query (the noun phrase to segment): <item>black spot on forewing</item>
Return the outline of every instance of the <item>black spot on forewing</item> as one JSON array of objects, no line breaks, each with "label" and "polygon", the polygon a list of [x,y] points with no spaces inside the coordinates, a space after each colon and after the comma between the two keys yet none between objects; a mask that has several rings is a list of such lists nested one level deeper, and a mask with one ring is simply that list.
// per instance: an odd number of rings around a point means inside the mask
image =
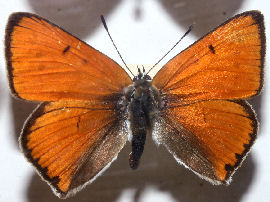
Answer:
[{"label": "black spot on forewing", "polygon": [[212,45],[211,43],[209,46],[210,51],[214,54],[215,54],[215,50],[213,46]]},{"label": "black spot on forewing", "polygon": [[69,51],[70,47],[69,44],[63,51],[62,53],[64,54]]}]

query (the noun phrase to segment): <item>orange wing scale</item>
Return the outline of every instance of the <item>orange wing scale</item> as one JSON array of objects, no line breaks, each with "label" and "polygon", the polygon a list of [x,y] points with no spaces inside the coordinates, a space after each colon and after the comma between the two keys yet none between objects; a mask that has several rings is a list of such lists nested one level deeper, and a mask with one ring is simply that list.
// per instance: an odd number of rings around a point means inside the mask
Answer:
[{"label": "orange wing scale", "polygon": [[153,79],[153,83],[161,92],[165,105],[155,129],[154,138],[157,142],[164,145],[174,156],[178,160],[190,168],[197,174],[215,184],[228,184],[232,175],[245,158],[256,137],[257,131],[257,122],[255,114],[251,107],[244,101],[239,101],[259,94],[263,85],[263,68],[265,53],[265,39],[263,15],[257,11],[250,11],[238,15],[224,23],[175,57],[162,68]]},{"label": "orange wing scale", "polygon": [[166,64],[157,74],[153,79],[153,83],[157,88],[161,89],[163,93],[175,99],[175,102],[188,103],[200,100],[219,99],[246,99],[259,93],[262,86],[262,72],[263,60],[265,52],[265,40],[263,24],[263,16],[257,12],[247,12],[236,16],[232,19],[226,22],[179,54]]},{"label": "orange wing scale", "polygon": [[[193,104],[169,109],[164,111],[165,116],[173,123],[179,124],[196,136],[197,140],[195,143],[204,152],[206,157],[211,163],[215,171],[214,176],[215,174],[217,180],[225,183],[229,182],[229,178],[233,170],[233,168],[238,167],[242,160],[241,157],[245,156],[248,150],[247,149],[251,147],[255,139],[257,131],[257,124],[255,116],[249,105],[244,102],[216,101],[204,101]],[[199,166],[197,165],[189,165],[193,170],[193,166]]]},{"label": "orange wing scale", "polygon": [[[49,180],[50,184],[56,189],[58,194],[62,197],[66,197],[71,191],[73,185],[72,182],[78,175],[80,167],[88,161],[90,155],[94,155],[107,136],[113,135],[115,145],[112,145],[110,150],[111,154],[109,155],[105,165],[101,163],[97,164],[93,164],[89,166],[88,170],[97,165],[97,170],[92,170],[91,177],[92,177],[102,170],[104,166],[112,161],[126,142],[126,135],[121,135],[125,129],[120,127],[116,112],[111,109],[93,109],[91,103],[84,101],[63,101],[59,102],[44,103],[40,105],[27,121],[21,136],[21,146],[30,161],[34,163],[37,168],[41,170],[41,174],[44,179]],[[92,178],[88,178],[87,181],[81,181],[77,186],[82,185]],[[104,159],[102,152],[98,154],[100,159]],[[105,152],[107,148],[102,148]],[[124,130],[121,133],[120,129]]]},{"label": "orange wing scale", "polygon": [[57,26],[38,16],[24,13],[15,13],[9,19],[6,36],[6,52],[11,89],[13,94],[23,99],[39,101],[52,101],[76,99],[77,100],[92,100],[101,99],[105,96],[111,96],[122,91],[123,87],[130,85],[132,83],[131,79],[125,71],[115,62],[106,56],[85,43],[74,37]]},{"label": "orange wing scale", "polygon": [[[11,89],[12,93],[20,98],[32,101],[46,101],[39,106],[28,119],[25,125],[20,138],[21,147],[28,159],[36,167],[40,174],[60,197],[65,198],[74,193],[92,180],[115,159],[127,140],[128,130],[123,116],[116,108],[116,102],[121,95],[122,89],[133,82],[128,75],[120,66],[103,54],[46,20],[36,15],[25,13],[14,13],[9,19],[6,34],[6,56]],[[257,120],[251,107],[243,100],[258,94],[261,90],[263,83],[263,67],[265,51],[265,39],[263,17],[258,11],[249,11],[236,16],[223,24],[168,62],[157,74],[152,81],[153,85],[161,91],[162,103],[164,107],[156,118],[153,129],[153,136],[157,143],[162,144],[173,154],[175,158],[190,168],[198,175],[216,184],[228,184],[231,176],[239,166],[248,152],[255,139],[257,131]]]},{"label": "orange wing scale", "polygon": [[126,142],[127,135],[126,126],[122,119],[123,118],[115,108],[118,100],[122,93],[122,89],[133,82],[125,71],[115,62],[103,54],[46,20],[36,15],[25,13],[16,13],[10,16],[6,32],[6,55],[11,91],[17,97],[32,101],[45,101],[33,113],[26,122],[20,138],[21,147],[28,160],[34,165],[41,176],[48,182],[59,197],[66,198],[82,188],[85,184],[90,182],[115,159]]}]

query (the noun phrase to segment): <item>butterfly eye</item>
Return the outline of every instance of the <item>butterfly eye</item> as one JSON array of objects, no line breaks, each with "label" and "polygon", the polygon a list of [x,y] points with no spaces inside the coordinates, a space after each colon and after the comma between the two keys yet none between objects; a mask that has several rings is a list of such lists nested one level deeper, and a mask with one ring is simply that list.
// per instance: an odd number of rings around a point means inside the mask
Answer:
[{"label": "butterfly eye", "polygon": [[144,77],[142,77],[146,80],[150,80],[149,81],[153,79],[148,75],[144,75]]},{"label": "butterfly eye", "polygon": [[138,78],[139,77],[135,76],[132,81],[134,82],[138,80]]}]

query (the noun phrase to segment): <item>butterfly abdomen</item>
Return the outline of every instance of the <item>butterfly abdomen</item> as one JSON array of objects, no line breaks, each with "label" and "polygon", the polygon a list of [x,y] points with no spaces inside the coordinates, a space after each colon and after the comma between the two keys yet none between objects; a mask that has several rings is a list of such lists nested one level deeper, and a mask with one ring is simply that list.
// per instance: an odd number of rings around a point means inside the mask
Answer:
[{"label": "butterfly abdomen", "polygon": [[130,155],[129,163],[131,168],[135,169],[138,167],[139,161],[144,149],[144,145],[145,143],[148,125],[148,122],[146,114],[143,108],[143,104],[140,99],[135,99],[133,98],[130,104],[129,108],[130,114],[129,119],[130,117],[130,124],[132,135],[132,151]]}]

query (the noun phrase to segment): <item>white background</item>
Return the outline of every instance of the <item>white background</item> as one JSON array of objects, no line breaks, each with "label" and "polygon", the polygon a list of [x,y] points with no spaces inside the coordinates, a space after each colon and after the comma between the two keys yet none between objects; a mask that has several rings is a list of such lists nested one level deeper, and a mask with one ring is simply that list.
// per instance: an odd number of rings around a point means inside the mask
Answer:
[{"label": "white background", "polygon": [[[17,141],[23,122],[35,105],[14,99],[9,94],[4,55],[4,37],[5,25],[8,17],[12,12],[21,11],[33,12],[42,16],[61,26],[78,37],[84,40],[122,65],[100,21],[100,13],[105,16],[112,35],[127,64],[152,65],[176,42],[192,23],[196,23],[195,27],[189,35],[163,60],[162,65],[176,54],[228,18],[247,10],[260,10],[265,16],[266,36],[270,38],[268,32],[270,25],[270,5],[269,0],[156,0],[36,0],[0,0],[0,35],[1,39],[0,58],[0,131],[0,201],[8,202],[35,201],[60,201],[53,194],[47,184],[41,180],[19,150]],[[163,201],[167,202],[188,201],[214,201],[229,202],[240,201],[251,202],[258,201],[263,202],[270,201],[270,123],[269,70],[268,53],[266,51],[265,78],[265,89],[261,96],[255,98],[251,102],[256,110],[261,124],[257,140],[250,154],[242,166],[234,176],[232,184],[228,187],[211,185],[176,163],[170,154],[162,148],[157,149],[149,136],[139,170],[133,171],[128,167],[128,155],[130,151],[130,143],[126,146],[117,159],[107,171],[92,184],[88,186],[74,197],[65,201],[115,201],[128,202]]]}]

